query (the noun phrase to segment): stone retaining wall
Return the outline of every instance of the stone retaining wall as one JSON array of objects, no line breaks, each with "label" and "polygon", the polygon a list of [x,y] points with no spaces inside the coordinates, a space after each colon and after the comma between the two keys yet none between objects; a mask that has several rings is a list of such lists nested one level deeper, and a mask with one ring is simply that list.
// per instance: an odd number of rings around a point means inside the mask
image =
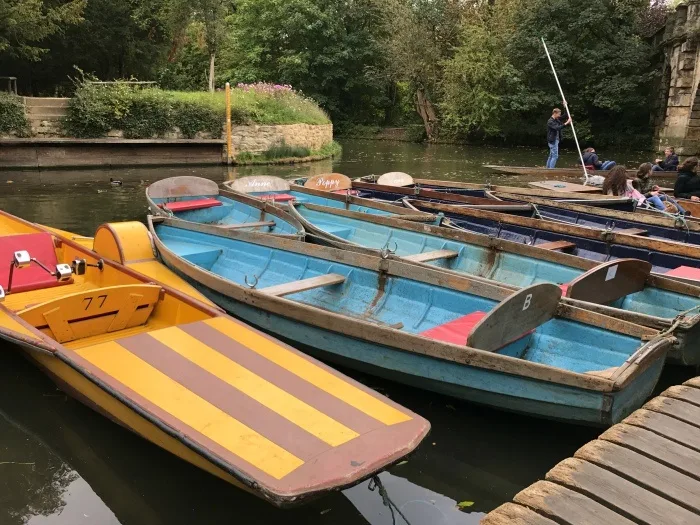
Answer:
[{"label": "stone retaining wall", "polygon": [[255,153],[261,153],[283,142],[289,145],[305,147],[313,151],[319,149],[333,141],[333,129],[332,124],[322,125],[296,124],[288,125],[266,125],[232,126],[232,142],[234,155],[244,151]]}]

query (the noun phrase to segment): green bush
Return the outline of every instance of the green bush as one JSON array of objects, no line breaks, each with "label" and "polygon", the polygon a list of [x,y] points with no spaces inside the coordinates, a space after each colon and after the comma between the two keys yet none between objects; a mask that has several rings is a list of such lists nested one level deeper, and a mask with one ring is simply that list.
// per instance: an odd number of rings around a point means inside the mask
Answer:
[{"label": "green bush", "polygon": [[130,92],[130,102],[128,110],[116,125],[123,131],[124,137],[129,139],[146,138],[153,138],[164,135],[173,128],[173,100],[164,92],[157,89],[144,89]]},{"label": "green bush", "polygon": [[24,105],[21,97],[12,94],[0,92],[0,133],[14,133],[20,136],[25,136],[29,135],[29,126],[26,118]]},{"label": "green bush", "polygon": [[[208,133],[216,138],[220,137],[225,119],[225,97],[223,92],[185,92],[167,91],[156,88],[138,89],[126,82],[103,84],[81,82],[77,87],[75,95],[69,104],[68,115],[64,121],[64,128],[70,137],[101,137],[111,130],[121,130],[126,138],[150,138],[164,135],[176,126],[186,138],[194,138],[198,132]],[[324,112],[312,101],[290,90],[282,93],[249,88],[232,88],[231,124],[290,124],[294,123],[325,124],[330,122]]]}]

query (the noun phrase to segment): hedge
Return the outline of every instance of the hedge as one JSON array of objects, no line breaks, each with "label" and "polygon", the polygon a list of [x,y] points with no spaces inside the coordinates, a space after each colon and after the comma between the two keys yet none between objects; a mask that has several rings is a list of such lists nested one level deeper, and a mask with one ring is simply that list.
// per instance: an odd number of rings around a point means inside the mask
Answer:
[{"label": "hedge", "polygon": [[25,107],[21,97],[16,95],[4,92],[0,92],[0,133],[7,134],[15,134],[19,136],[28,136],[30,132],[28,122],[25,113]]},{"label": "hedge", "polygon": [[[138,89],[125,82],[102,84],[84,82],[79,84],[68,108],[68,114],[63,123],[65,133],[70,137],[93,138],[105,136],[110,130],[121,130],[126,138],[151,138],[163,136],[178,127],[186,138],[194,138],[198,132],[207,133],[216,138],[221,137],[225,114],[225,97],[223,92],[210,93],[200,92],[175,92],[152,88]],[[232,124],[288,124],[295,123],[324,124],[330,122],[326,114],[312,101],[291,90],[271,90],[260,87],[269,85],[258,84],[251,86],[242,86],[232,89]]]}]

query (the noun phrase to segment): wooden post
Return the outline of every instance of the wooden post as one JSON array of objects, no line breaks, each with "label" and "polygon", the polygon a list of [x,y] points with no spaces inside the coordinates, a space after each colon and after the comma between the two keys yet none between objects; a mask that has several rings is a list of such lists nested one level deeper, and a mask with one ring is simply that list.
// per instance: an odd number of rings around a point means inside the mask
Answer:
[{"label": "wooden post", "polygon": [[226,138],[227,164],[232,164],[233,155],[232,150],[232,140],[231,117],[231,91],[230,84],[228,81],[225,86],[226,108]]}]

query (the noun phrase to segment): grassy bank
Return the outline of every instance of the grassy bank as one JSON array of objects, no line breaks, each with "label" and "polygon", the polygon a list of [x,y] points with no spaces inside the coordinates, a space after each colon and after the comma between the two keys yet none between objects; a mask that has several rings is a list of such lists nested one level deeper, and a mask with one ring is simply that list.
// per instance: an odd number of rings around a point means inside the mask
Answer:
[{"label": "grassy bank", "polygon": [[[225,92],[183,92],[167,91],[156,88],[138,89],[126,82],[99,84],[86,82],[79,85],[68,109],[68,114],[63,124],[66,135],[79,138],[93,138],[102,137],[112,130],[122,131],[125,138],[144,138],[167,137],[177,127],[185,138],[193,138],[199,134],[206,134],[214,138],[220,138],[225,117]],[[232,105],[231,116],[233,124],[329,124],[330,120],[323,110],[313,101],[297,93],[287,86],[277,86],[266,84],[242,85],[232,89]]]},{"label": "grassy bank", "polygon": [[283,144],[271,148],[264,152],[256,154],[249,152],[242,152],[234,158],[235,164],[240,165],[279,164],[291,164],[299,162],[305,162],[326,159],[330,157],[339,157],[342,153],[342,147],[334,141],[317,150]]}]

